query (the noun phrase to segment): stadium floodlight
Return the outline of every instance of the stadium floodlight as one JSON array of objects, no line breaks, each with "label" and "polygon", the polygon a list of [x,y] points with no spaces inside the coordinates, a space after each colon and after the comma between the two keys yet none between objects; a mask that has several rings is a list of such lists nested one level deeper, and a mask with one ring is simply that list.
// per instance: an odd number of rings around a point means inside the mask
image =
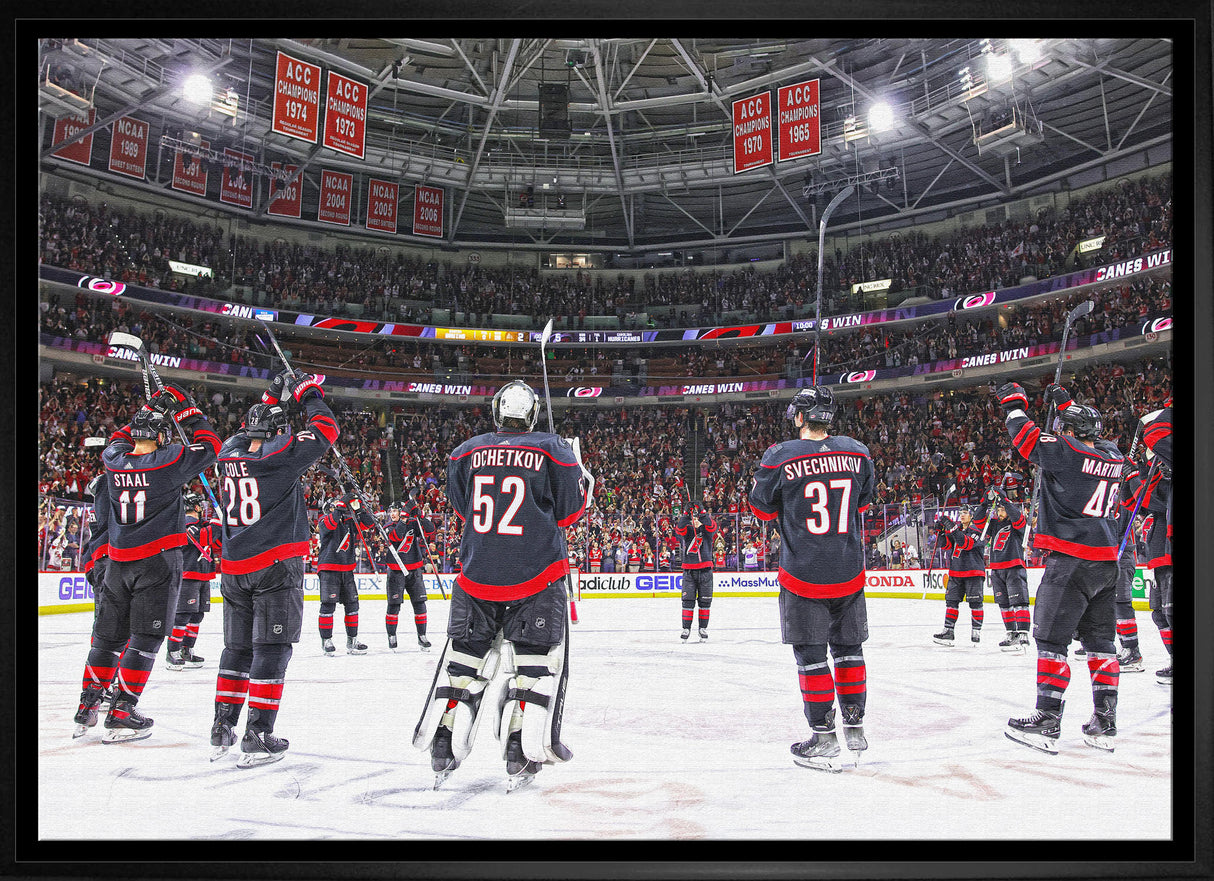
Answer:
[{"label": "stadium floodlight", "polygon": [[875,104],[870,108],[868,117],[869,127],[871,131],[878,132],[888,131],[894,125],[894,112],[891,106],[886,102],[882,101]]},{"label": "stadium floodlight", "polygon": [[1040,44],[1037,40],[1029,39],[1013,39],[1008,41],[1009,48],[1014,52],[1022,64],[1031,65],[1041,59],[1043,52]]},{"label": "stadium floodlight", "polygon": [[1004,82],[1011,78],[1013,69],[1012,60],[1007,54],[993,53],[987,56],[987,80],[992,84]]},{"label": "stadium floodlight", "polygon": [[213,88],[211,80],[203,75],[195,74],[188,77],[183,85],[182,95],[187,101],[200,106],[208,105],[211,101],[213,96]]}]

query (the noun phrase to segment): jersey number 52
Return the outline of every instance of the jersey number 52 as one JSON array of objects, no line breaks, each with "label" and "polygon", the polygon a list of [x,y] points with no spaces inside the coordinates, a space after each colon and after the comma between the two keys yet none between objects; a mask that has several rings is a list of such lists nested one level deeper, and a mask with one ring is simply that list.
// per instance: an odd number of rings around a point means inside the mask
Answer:
[{"label": "jersey number 52", "polygon": [[[479,533],[487,533],[495,528],[494,521],[498,499],[496,494],[490,494],[496,481],[496,475],[475,475],[473,479],[472,509],[474,513],[472,524],[475,531]],[[501,483],[500,494],[510,496],[510,501],[500,519],[496,524],[496,532],[500,535],[523,536],[524,526],[512,522],[526,495],[526,482],[520,477],[512,475],[504,478]]]}]

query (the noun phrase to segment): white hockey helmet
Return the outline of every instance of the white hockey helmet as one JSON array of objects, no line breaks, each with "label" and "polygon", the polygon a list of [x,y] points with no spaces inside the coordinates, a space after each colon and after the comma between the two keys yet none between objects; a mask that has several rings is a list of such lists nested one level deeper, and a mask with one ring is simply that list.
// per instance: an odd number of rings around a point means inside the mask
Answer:
[{"label": "white hockey helmet", "polygon": [[529,431],[533,430],[539,414],[539,397],[532,388],[520,380],[514,380],[499,389],[492,400],[492,414],[495,427],[501,429],[509,419],[517,424],[506,426]]}]

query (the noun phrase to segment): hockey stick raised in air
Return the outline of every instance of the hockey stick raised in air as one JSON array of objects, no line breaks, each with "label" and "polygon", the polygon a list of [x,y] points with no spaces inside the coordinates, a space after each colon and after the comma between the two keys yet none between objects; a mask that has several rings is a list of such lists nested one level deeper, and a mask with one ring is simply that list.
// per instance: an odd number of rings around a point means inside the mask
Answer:
[{"label": "hockey stick raised in air", "polygon": [[[141,363],[146,397],[150,400],[152,396],[149,376],[154,380],[157,391],[163,391],[164,385],[150,358],[141,338],[125,332],[115,331],[110,334],[109,344],[113,347],[126,349],[135,353]],[[198,476],[216,511],[222,511],[222,507],[216,498],[204,474],[200,472]],[[180,424],[174,419],[170,417],[183,445],[189,447],[191,443]]]},{"label": "hockey stick raised in air", "polygon": [[[936,554],[938,550],[938,546],[933,546],[929,558],[929,563],[925,580],[925,584],[922,599],[926,599],[927,593],[931,584],[931,578]],[[946,492],[944,503],[940,509],[941,514],[947,509],[948,501],[951,496],[956,489],[956,483],[950,485]],[[934,531],[939,535],[938,529]]]},{"label": "hockey stick raised in air", "polygon": [[[1094,301],[1086,300],[1079,304],[1068,313],[1065,323],[1055,373],[1054,384],[1059,385],[1061,380],[1062,364],[1065,357],[1069,335],[1074,321],[1092,312],[1095,306]],[[1041,470],[1039,466],[1035,473],[1033,490],[1030,499],[1029,514],[1026,521],[1023,543],[1028,548],[1028,537],[1039,503],[1041,475]],[[1055,412],[1055,404],[1051,401],[1044,430],[1052,434]]]},{"label": "hockey stick raised in air", "polygon": [[1124,550],[1133,529],[1133,525],[1143,499],[1149,491],[1150,483],[1157,469],[1158,459],[1154,459],[1138,492],[1134,507],[1129,518],[1126,531],[1120,543],[1115,560],[1119,560]]},{"label": "hockey stick raised in air", "polygon": [[548,429],[550,433],[555,433],[548,377],[545,356],[545,347],[552,334],[554,319],[550,318],[542,331],[540,341],[540,356],[547,413]]}]

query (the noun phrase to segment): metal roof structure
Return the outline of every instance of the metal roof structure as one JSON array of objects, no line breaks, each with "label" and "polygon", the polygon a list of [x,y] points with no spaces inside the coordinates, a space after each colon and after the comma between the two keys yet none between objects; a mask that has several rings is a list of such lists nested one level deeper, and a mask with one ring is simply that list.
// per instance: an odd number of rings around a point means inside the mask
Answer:
[{"label": "metal roof structure", "polygon": [[[635,255],[657,249],[730,248],[817,234],[819,214],[834,193],[853,182],[858,189],[837,220],[894,227],[1024,197],[1077,170],[1100,168],[1110,177],[1172,158],[1172,41],[1151,36],[1021,40],[940,38],[812,38],[792,32],[783,36],[596,39],[462,36],[456,30],[429,33],[426,22],[407,22],[411,38],[89,38],[41,41],[40,63],[68,65],[96,111],[96,129],[130,113],[148,121],[162,146],[197,131],[215,148],[226,144],[269,161],[300,164],[304,181],[315,183],[321,167],[401,182],[402,193],[417,183],[445,188],[448,212],[443,245],[606,250]],[[366,156],[361,160],[271,131],[276,53],[282,52],[369,85]],[[734,174],[732,101],[816,78],[820,87],[821,153]],[[201,110],[181,96],[184,79],[196,70],[211,75],[218,97]],[[48,117],[63,115],[79,99],[56,90],[40,75],[40,105]],[[541,133],[541,92],[550,88],[568,97]],[[868,113],[880,101],[893,110],[889,128],[879,129]],[[534,211],[519,211],[518,193],[530,185],[539,201]],[[304,186],[304,217],[315,216],[316,185]],[[162,169],[143,186],[168,188]],[[53,146],[46,137],[39,157],[50,164]],[[565,195],[566,208],[554,209],[556,193]]]}]

